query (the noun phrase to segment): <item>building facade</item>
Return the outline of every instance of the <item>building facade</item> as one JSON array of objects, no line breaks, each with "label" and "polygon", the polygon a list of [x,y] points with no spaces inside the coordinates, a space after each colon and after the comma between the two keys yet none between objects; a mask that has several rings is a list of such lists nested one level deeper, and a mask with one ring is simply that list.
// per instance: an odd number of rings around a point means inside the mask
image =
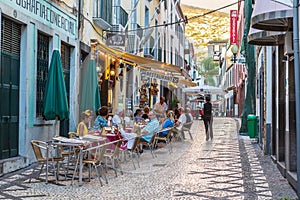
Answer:
[{"label": "building facade", "polygon": [[[190,77],[185,69],[184,57],[185,27],[185,18],[180,7],[180,1],[147,0],[143,1],[135,0],[92,0],[84,1],[62,0],[10,1],[0,0],[1,39],[0,94],[3,98],[0,108],[0,175],[30,165],[35,159],[30,143],[34,139],[45,141],[51,140],[54,135],[67,136],[69,131],[75,131],[82,110],[83,88],[86,74],[91,63],[95,64],[96,71],[98,78],[98,88],[100,95],[100,104],[109,106],[111,115],[118,106],[127,110],[130,117],[135,109],[145,105],[153,106],[160,96],[165,96],[170,104],[175,97],[184,102],[184,96],[181,92],[181,88],[193,84]],[[62,63],[70,115],[69,119],[64,121],[44,120],[42,112],[43,96],[49,66],[53,50],[59,50]],[[140,90],[144,83],[147,87],[147,100],[142,103]],[[98,108],[93,108],[95,113]],[[175,86],[169,85],[175,82]]]}]

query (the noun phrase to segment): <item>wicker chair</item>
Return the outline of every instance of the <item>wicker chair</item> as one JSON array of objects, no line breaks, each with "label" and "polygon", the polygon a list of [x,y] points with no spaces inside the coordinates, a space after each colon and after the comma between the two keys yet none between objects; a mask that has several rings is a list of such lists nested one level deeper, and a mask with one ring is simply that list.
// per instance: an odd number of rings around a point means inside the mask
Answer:
[{"label": "wicker chair", "polygon": [[116,178],[117,176],[117,168],[121,168],[120,169],[121,174],[123,174],[122,169],[120,162],[119,153],[120,155],[120,147],[123,141],[122,140],[118,140],[116,143],[116,144],[115,148],[113,152],[107,152],[104,154],[105,162],[105,167],[107,172],[108,162],[109,159],[111,162],[111,167],[115,172]]},{"label": "wicker chair", "polygon": [[169,153],[172,153],[173,152],[171,140],[172,138],[172,133],[171,128],[166,136],[159,136],[158,133],[155,137],[155,147],[159,141],[164,141],[169,148]]},{"label": "wicker chair", "polygon": [[[137,136],[134,141],[134,143],[131,149],[127,149],[122,151],[125,153],[129,153],[130,155],[130,160],[132,161],[134,168],[135,169],[136,169],[135,164],[133,158],[134,160],[134,156],[135,157],[137,161],[138,167],[140,167],[139,162],[139,158],[140,154],[138,148],[138,146],[140,142],[140,136]],[[136,153],[136,157],[135,155]]]},{"label": "wicker chair", "polygon": [[145,140],[141,141],[140,140],[140,144],[148,147],[149,148],[153,158],[157,157],[156,156],[154,152],[155,140],[156,134],[158,133],[154,132],[152,136],[150,142],[144,141]]},{"label": "wicker chair", "polygon": [[[59,172],[60,166],[59,168],[60,163],[64,161],[64,157],[58,156],[60,157],[54,157],[53,155],[54,147],[51,143],[47,143],[42,141],[37,140],[33,140],[32,139],[31,144],[37,161],[41,166],[37,177],[38,179],[43,169],[45,164],[51,164],[52,166],[55,177],[56,182],[57,184]],[[46,183],[48,183],[48,166],[46,166]],[[30,177],[29,182],[31,182],[31,180],[36,168],[35,168],[32,173]],[[66,177],[66,172],[65,175]],[[56,168],[55,166],[56,164]]]},{"label": "wicker chair", "polygon": [[[82,163],[83,163],[84,166],[85,164],[89,166],[89,182],[91,178],[91,172],[92,172],[91,168],[92,166],[95,170],[97,176],[102,187],[103,185],[100,176],[101,171],[99,174],[98,167],[101,170],[107,185],[108,181],[104,173],[103,174],[104,169],[103,167],[104,165],[102,161],[103,158],[107,148],[107,145],[103,145],[103,146],[94,147],[84,150],[87,153],[88,157],[87,159],[83,159]],[[71,184],[73,184],[73,181],[78,168],[79,163],[79,159],[78,158],[76,164],[75,168],[74,173]]]},{"label": "wicker chair", "polygon": [[184,132],[187,131],[189,133],[191,141],[192,139],[193,141],[193,138],[190,130],[192,126],[193,122],[189,122],[184,124],[183,123],[182,132],[184,136]]}]

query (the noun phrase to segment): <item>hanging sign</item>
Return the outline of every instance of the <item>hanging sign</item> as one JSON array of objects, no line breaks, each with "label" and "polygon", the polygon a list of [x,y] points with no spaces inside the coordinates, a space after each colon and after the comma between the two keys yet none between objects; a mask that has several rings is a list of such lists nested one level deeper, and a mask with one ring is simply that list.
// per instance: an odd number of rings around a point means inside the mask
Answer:
[{"label": "hanging sign", "polygon": [[231,10],[230,13],[230,44],[237,44],[237,24],[238,14],[237,10]]}]

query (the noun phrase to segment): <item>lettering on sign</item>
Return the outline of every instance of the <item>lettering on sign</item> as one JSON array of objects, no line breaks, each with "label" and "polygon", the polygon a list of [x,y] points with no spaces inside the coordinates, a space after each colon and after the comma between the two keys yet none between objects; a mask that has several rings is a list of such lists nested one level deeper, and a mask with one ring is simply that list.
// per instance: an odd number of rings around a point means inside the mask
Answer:
[{"label": "lettering on sign", "polygon": [[158,79],[172,82],[176,84],[179,82],[179,78],[178,77],[174,77],[166,75],[159,74],[152,72],[144,70],[142,72],[142,76],[144,76]]},{"label": "lettering on sign", "polygon": [[231,10],[230,13],[230,44],[237,44],[237,23],[238,15],[237,10]]},{"label": "lettering on sign", "polygon": [[14,7],[17,6],[22,9],[26,11],[30,16],[42,22],[46,22],[51,24],[66,32],[75,38],[77,38],[76,29],[77,20],[66,14],[55,7],[51,4],[43,0],[4,0],[6,1],[1,1],[8,4],[9,4]]}]

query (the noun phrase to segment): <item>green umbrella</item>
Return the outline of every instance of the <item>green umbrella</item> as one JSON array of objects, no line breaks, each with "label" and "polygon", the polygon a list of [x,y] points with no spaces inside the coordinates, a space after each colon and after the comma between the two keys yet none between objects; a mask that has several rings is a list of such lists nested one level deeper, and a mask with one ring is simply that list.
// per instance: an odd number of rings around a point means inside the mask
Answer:
[{"label": "green umbrella", "polygon": [[99,109],[101,105],[100,100],[100,94],[98,85],[98,81],[96,68],[96,64],[94,60],[89,60],[89,62],[88,67],[85,74],[84,79],[82,90],[82,95],[80,107],[81,111],[82,112],[89,109],[89,110],[93,110],[94,112],[98,109]]},{"label": "green umbrella", "polygon": [[67,100],[66,89],[62,67],[62,65],[59,51],[58,50],[54,50],[52,56],[50,67],[47,78],[43,101],[43,115],[45,120],[52,120],[57,119],[61,120],[65,119],[69,119],[69,112]]}]

